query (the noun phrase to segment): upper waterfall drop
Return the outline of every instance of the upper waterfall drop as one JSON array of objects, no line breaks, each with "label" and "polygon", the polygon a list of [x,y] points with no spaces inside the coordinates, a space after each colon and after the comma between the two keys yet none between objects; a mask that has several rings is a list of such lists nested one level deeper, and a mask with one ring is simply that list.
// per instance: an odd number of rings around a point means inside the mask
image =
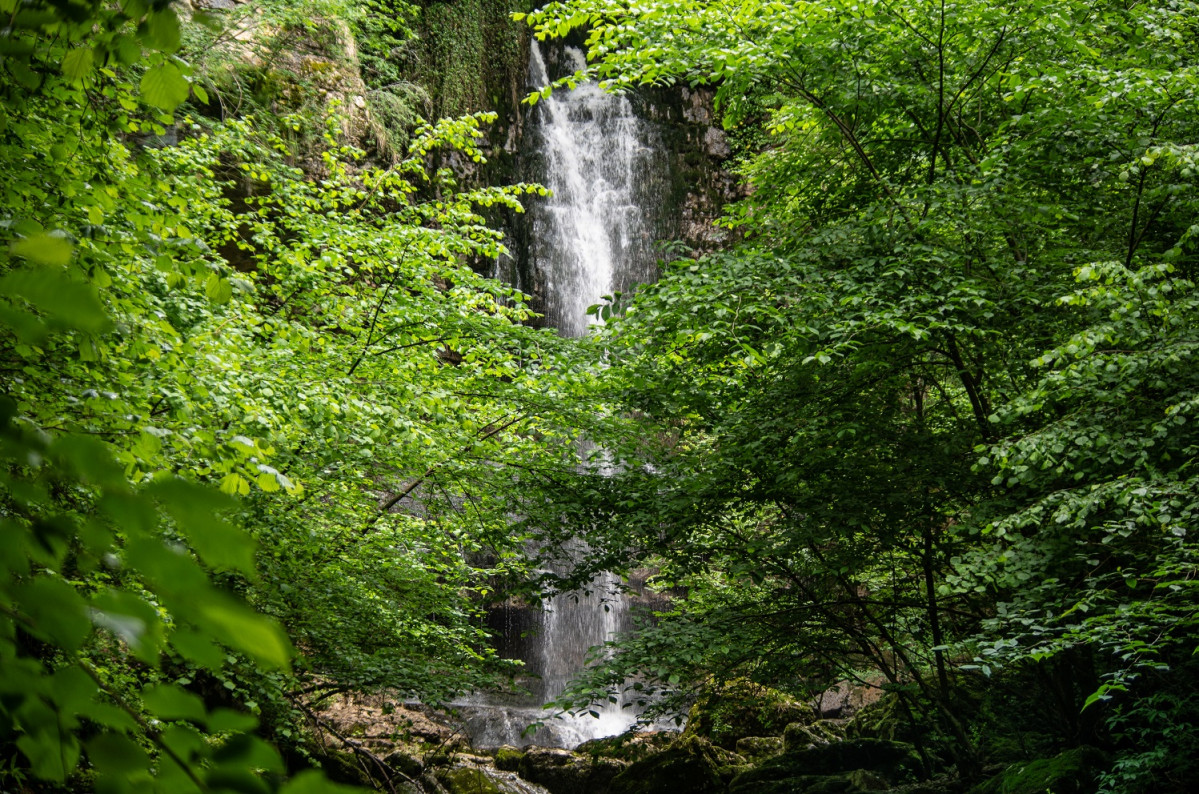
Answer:
[{"label": "upper waterfall drop", "polygon": [[[657,128],[637,115],[634,99],[607,93],[590,81],[570,90],[560,89],[538,103],[527,126],[524,179],[546,185],[553,195],[528,207],[524,266],[548,324],[567,337],[585,336],[589,325],[588,307],[615,291],[625,292],[656,277],[654,245],[662,212],[668,165]],[[621,733],[635,723],[637,713],[615,702],[596,707],[599,716],[551,717],[540,706],[558,696],[584,668],[589,650],[633,628],[628,599],[617,576],[598,575],[584,591],[560,594],[537,607],[506,605],[493,617],[501,653],[521,659],[526,664],[528,697],[477,696],[459,708],[476,747],[537,744],[571,748],[585,741]],[[573,47],[556,48],[547,56],[535,40],[531,43],[528,88],[537,90],[551,82],[551,75],[571,73],[585,66],[584,53]],[[524,732],[526,725],[544,721],[531,736]]]},{"label": "upper waterfall drop", "polygon": [[[588,328],[587,308],[614,291],[627,291],[637,283],[655,279],[653,218],[661,200],[654,187],[662,181],[661,145],[653,128],[635,114],[632,102],[626,96],[607,93],[591,81],[568,91],[559,90],[539,102],[539,118],[535,127],[539,153],[544,159],[539,179],[553,191],[549,200],[533,207],[529,254],[531,268],[542,285],[546,321],[566,336],[583,336]],[[529,79],[532,87],[541,87],[551,82],[541,48],[535,39],[531,44]],[[582,51],[568,46],[563,51],[566,71],[573,72],[586,66]]]}]

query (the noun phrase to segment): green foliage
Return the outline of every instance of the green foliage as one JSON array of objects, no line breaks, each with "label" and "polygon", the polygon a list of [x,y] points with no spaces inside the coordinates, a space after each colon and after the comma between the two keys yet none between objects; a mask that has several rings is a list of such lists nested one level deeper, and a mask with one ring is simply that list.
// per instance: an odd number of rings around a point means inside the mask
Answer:
[{"label": "green foliage", "polygon": [[1014,764],[994,779],[973,789],[971,794],[1037,794],[1048,791],[1079,794],[1093,790],[1095,778],[1106,764],[1107,759],[1102,752],[1092,747],[1080,747],[1065,752],[1055,757]]},{"label": "green foliage", "polygon": [[1081,710],[1186,657],[1195,615],[1193,369],[1195,230],[1196,7],[1190,3],[949,3],[914,9],[887,2],[798,3],[582,0],[548,5],[527,17],[540,38],[585,31],[592,73],[614,88],[685,83],[715,85],[725,128],[754,127],[766,140],[737,166],[751,193],[722,222],[744,239],[729,251],[668,265],[663,279],[625,307],[608,306],[609,386],[633,417],[630,435],[602,439],[621,466],[605,483],[586,477],[552,508],[590,530],[594,564],[657,565],[659,586],[686,588],[687,596],[639,636],[625,640],[562,703],[572,709],[633,677],[639,688],[679,691],[691,681],[740,675],[796,692],[870,670],[900,696],[919,734],[968,776],[983,762],[953,693],[966,680],[1078,649],[1094,654],[1103,679],[1069,707],[1079,732],[1058,735],[1061,745],[1088,739]]},{"label": "green foliage", "polygon": [[179,23],[171,9],[128,4],[122,16],[96,3],[63,17],[54,5],[1,9],[11,15],[0,121],[5,134],[4,257],[2,288],[3,366],[9,374],[0,408],[3,575],[0,584],[1,731],[7,782],[34,779],[59,784],[83,772],[99,790],[333,790],[319,778],[301,776],[284,785],[280,754],[254,734],[255,717],[210,706],[165,674],[165,666],[181,663],[219,675],[229,657],[242,656],[264,670],[287,670],[294,651],[280,627],[213,580],[215,571],[242,578],[254,574],[254,541],[229,519],[237,505],[218,492],[175,475],[184,468],[159,465],[165,429],[134,417],[143,387],[114,362],[152,357],[139,336],[162,323],[128,288],[128,273],[189,243],[189,230],[147,201],[157,189],[149,175],[139,172],[117,134],[162,133],[170,117],[139,110],[132,69],[147,47],[140,100],[168,110],[188,96],[190,68],[169,53],[179,46]]},{"label": "green foliage", "polygon": [[450,116],[509,105],[509,97],[488,95],[488,86],[521,85],[527,51],[522,45],[522,27],[509,17],[515,9],[512,0],[459,0],[455,2],[428,2],[423,4],[417,36],[410,49],[410,59],[406,67],[411,81],[428,87],[434,116]]},{"label": "green foliage", "polygon": [[1194,686],[1196,668],[1193,661],[1188,660],[1169,673],[1150,673],[1147,687],[1137,687],[1144,691],[1118,695],[1113,704],[1114,713],[1109,721],[1112,737],[1120,751],[1111,767],[1100,776],[1100,792],[1137,794],[1164,789],[1184,789],[1196,776],[1196,760],[1199,756],[1199,703]]},{"label": "green foliage", "polygon": [[[387,169],[366,167],[363,153],[344,143],[339,117],[232,118],[220,123],[168,113],[189,98],[209,104],[194,67],[174,53],[196,41],[163,4],[79,5],[0,3],[11,20],[0,84],[0,366],[5,374],[0,414],[0,666],[0,757],[3,785],[62,784],[106,790],[330,792],[336,788],[311,771],[291,776],[272,740],[295,758],[310,700],[330,690],[385,687],[434,702],[499,679],[508,669],[489,648],[478,613],[500,583],[530,579],[502,503],[521,478],[551,478],[574,462],[573,435],[590,375],[567,341],[522,325],[530,314],[522,296],[470,268],[502,254],[501,235],[485,226],[481,212],[494,206],[518,210],[531,185],[460,191],[448,170],[428,170],[432,153],[447,149],[479,162],[480,115],[418,127],[402,157]],[[274,6],[280,30],[302,23],[302,4]],[[320,180],[294,166],[307,157]]]}]

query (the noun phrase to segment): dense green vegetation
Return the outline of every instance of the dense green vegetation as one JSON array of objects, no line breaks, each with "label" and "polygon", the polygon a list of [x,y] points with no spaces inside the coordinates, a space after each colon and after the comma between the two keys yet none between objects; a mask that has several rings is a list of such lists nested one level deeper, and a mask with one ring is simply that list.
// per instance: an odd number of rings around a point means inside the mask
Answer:
[{"label": "dense green vegetation", "polygon": [[[552,470],[573,460],[572,397],[588,383],[587,355],[530,326],[524,297],[468,267],[497,257],[501,238],[479,214],[543,190],[528,185],[459,189],[449,171],[428,166],[436,151],[478,161],[481,115],[406,128],[403,152],[372,163],[343,134],[355,124],[329,73],[351,74],[339,49],[348,9],[279,3],[263,3],[227,17],[181,19],[167,3],[7,3],[0,126],[3,184],[0,365],[3,369],[3,563],[0,788],[20,787],[38,780],[115,790],[274,790],[286,779],[278,747],[302,761],[304,709],[314,693],[383,688],[431,702],[499,681],[511,670],[490,648],[479,615],[498,582],[524,579],[520,537],[509,530],[505,499],[515,471]],[[319,778],[299,776],[285,790],[318,790]]]},{"label": "dense green vegetation", "polygon": [[[905,773],[1023,792],[1095,766],[1104,792],[1184,792],[1199,773],[1196,560],[1199,297],[1196,293],[1199,6],[1182,0],[1142,3],[831,0],[821,3],[577,0],[528,15],[539,36],[586,35],[594,73],[613,87],[711,85],[749,197],[727,210],[728,248],[668,264],[662,281],[596,310],[609,324],[591,340],[568,340],[532,327],[525,295],[479,275],[502,251],[502,235],[483,220],[543,191],[534,185],[466,186],[441,163],[483,161],[479,138],[522,63],[518,26],[494,0],[411,5],[393,0],[263,0],[209,13],[154,0],[0,0],[0,523],[0,790],[331,791],[309,741],[313,698],[344,691],[385,691],[441,704],[462,691],[501,685],[515,668],[492,651],[481,617],[489,602],[585,582],[597,571],[651,568],[674,606],[617,644],[561,700],[579,710],[627,685],[663,710],[701,700],[708,737],[735,745],[743,715],[768,702],[753,731],[783,733],[794,702],[845,679],[885,690],[884,700],[854,728],[865,735],[812,758],[887,747]],[[590,543],[573,576],[543,582],[540,559],[579,535]],[[689,737],[649,765],[704,755],[713,787],[732,753]],[[600,444],[615,467],[576,467],[578,433]],[[754,774],[789,774],[784,758]],[[910,741],[917,757],[879,739]]]},{"label": "dense green vegetation", "polygon": [[642,427],[632,438],[604,440],[624,460],[620,474],[604,480],[580,474],[573,532],[589,527],[602,564],[659,565],[658,584],[687,589],[674,611],[619,648],[564,704],[576,706],[630,676],[677,693],[687,681],[743,676],[797,693],[845,677],[878,682],[893,693],[935,766],[970,774],[1005,756],[1007,736],[977,708],[987,678],[1021,682],[1029,697],[985,704],[1038,738],[1040,753],[1085,742],[1117,753],[1103,787],[1113,791],[1184,791],[1194,775],[1195,526],[1196,274],[1196,39],[1199,11],[1193,3],[953,2],[590,2],[551,4],[530,17],[537,32],[555,36],[586,28],[595,75],[613,85],[715,85],[725,127],[767,133],[738,166],[753,194],[725,218],[743,241],[728,251],[675,263],[660,283],[644,290],[604,332],[613,363],[607,379]]}]

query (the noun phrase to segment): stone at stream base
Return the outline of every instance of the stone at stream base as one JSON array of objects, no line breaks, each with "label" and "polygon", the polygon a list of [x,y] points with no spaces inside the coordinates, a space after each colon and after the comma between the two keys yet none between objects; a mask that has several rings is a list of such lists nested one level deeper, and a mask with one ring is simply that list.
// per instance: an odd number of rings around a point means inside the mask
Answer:
[{"label": "stone at stream base", "polygon": [[609,784],[627,767],[627,762],[606,758],[589,758],[564,749],[554,748],[531,747],[526,750],[518,765],[519,775],[526,780],[544,787],[554,794],[606,794],[609,790]]},{"label": "stone at stream base", "polygon": [[839,727],[824,721],[819,721],[811,723],[797,722],[787,725],[783,733],[782,741],[784,750],[788,752],[799,751],[841,742],[845,739],[844,735],[839,731]]},{"label": "stone at stream base", "polygon": [[633,762],[641,760],[668,748],[679,736],[678,731],[628,731],[620,735],[586,741],[574,749],[576,753],[597,758],[611,758],[622,761]]},{"label": "stone at stream base", "polygon": [[411,778],[418,778],[424,770],[425,765],[421,759],[414,753],[404,749],[398,749],[384,757],[384,762],[401,773]]},{"label": "stone at stream base", "polygon": [[438,780],[450,794],[502,794],[500,789],[485,773],[478,769],[462,767],[437,770],[436,776]]},{"label": "stone at stream base", "polygon": [[818,717],[811,705],[801,703],[785,694],[742,679],[735,679],[712,689],[701,695],[689,712],[684,735],[700,737],[728,750],[734,749],[738,740],[743,738],[779,735],[789,723],[810,723]]},{"label": "stone at stream base", "polygon": [[496,768],[503,771],[518,771],[521,761],[525,755],[525,751],[512,745],[503,745],[495,751],[494,762]]},{"label": "stone at stream base", "polygon": [[704,739],[693,736],[683,736],[666,750],[632,764],[612,781],[610,794],[662,794],[666,792],[685,792],[689,794],[714,794],[725,791],[729,779],[742,768],[743,758],[716,746]]},{"label": "stone at stream base", "polygon": [[910,745],[871,739],[859,739],[786,752],[740,774],[732,782],[729,792],[739,794],[761,794],[791,791],[797,794],[829,794],[881,790],[914,777],[921,769],[921,761]]},{"label": "stone at stream base", "polygon": [[750,762],[755,763],[780,754],[784,751],[784,737],[772,736],[765,736],[761,737],[743,737],[736,742],[736,752]]},{"label": "stone at stream base", "polygon": [[804,775],[773,781],[755,781],[744,784],[740,784],[735,780],[729,791],[736,794],[865,794],[866,792],[889,791],[891,786],[884,778],[868,770],[861,769],[838,775]]},{"label": "stone at stream base", "polygon": [[1056,794],[1087,794],[1095,790],[1096,777],[1109,766],[1109,757],[1102,751],[1093,747],[1084,746],[1066,751],[1053,758],[1011,764],[1000,774],[971,789],[969,794],[1042,794],[1048,790]]}]

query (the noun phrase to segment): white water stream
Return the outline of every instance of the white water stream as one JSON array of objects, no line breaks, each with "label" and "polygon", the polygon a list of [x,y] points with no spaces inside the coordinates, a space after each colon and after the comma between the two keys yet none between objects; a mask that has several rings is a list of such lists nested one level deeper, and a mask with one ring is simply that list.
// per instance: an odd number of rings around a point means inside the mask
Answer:
[{"label": "white water stream", "polygon": [[[636,283],[652,280],[654,262],[652,217],[661,209],[657,175],[661,170],[661,145],[653,128],[635,115],[629,98],[608,93],[589,81],[570,91],[559,90],[540,102],[535,131],[544,161],[544,183],[554,191],[550,200],[534,208],[529,254],[533,268],[544,278],[545,320],[566,336],[583,336],[589,320],[585,309],[613,291],[626,291]],[[537,41],[532,42],[529,79],[535,88],[551,82]],[[573,71],[586,65],[581,51],[567,47],[565,71]]]},{"label": "white water stream", "polygon": [[[530,133],[537,137],[536,155],[543,160],[539,179],[553,191],[552,198],[531,207],[530,266],[543,286],[546,321],[566,336],[584,336],[590,320],[586,309],[614,291],[624,291],[654,277],[653,218],[661,208],[661,146],[653,129],[635,115],[629,98],[606,93],[593,83],[585,83],[570,91],[558,90],[538,103]],[[539,623],[528,639],[514,641],[533,678],[529,683],[531,697],[499,704],[494,698],[478,699],[461,710],[476,747],[538,744],[571,748],[586,740],[619,734],[635,722],[635,712],[612,703],[600,709],[600,716],[551,719],[532,736],[522,736],[522,729],[545,716],[539,705],[557,696],[583,667],[589,649],[630,628],[628,599],[619,592],[619,580],[607,574],[593,581],[587,593],[562,594],[544,604]],[[551,79],[537,41],[531,45],[529,76],[531,89],[547,85]],[[585,65],[581,51],[566,47],[564,71],[573,71]],[[519,620],[504,629],[515,635],[528,628]]]}]

